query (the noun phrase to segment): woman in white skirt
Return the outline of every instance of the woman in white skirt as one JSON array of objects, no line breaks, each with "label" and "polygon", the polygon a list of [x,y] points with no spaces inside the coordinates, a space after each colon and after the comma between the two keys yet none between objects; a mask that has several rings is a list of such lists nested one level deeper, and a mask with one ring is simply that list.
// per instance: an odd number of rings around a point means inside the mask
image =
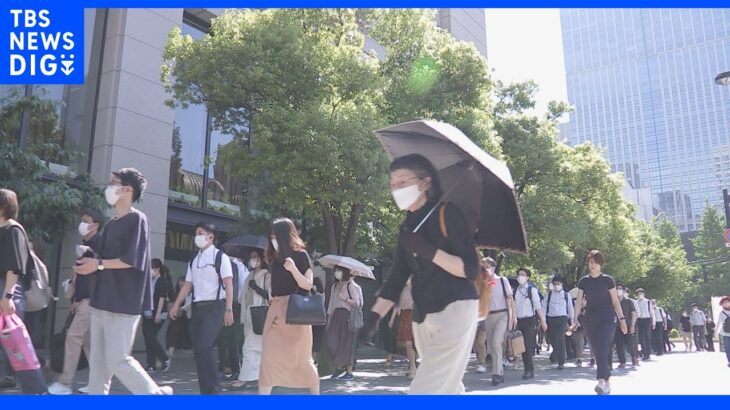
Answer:
[{"label": "woman in white skirt", "polygon": [[259,378],[262,344],[262,336],[254,332],[253,321],[251,314],[251,307],[268,306],[271,293],[271,275],[266,268],[263,252],[254,249],[250,254],[248,264],[251,274],[245,292],[241,293],[242,313],[241,320],[244,326],[244,342],[242,354],[243,361],[237,382],[233,383],[234,388],[245,388],[254,387]]}]

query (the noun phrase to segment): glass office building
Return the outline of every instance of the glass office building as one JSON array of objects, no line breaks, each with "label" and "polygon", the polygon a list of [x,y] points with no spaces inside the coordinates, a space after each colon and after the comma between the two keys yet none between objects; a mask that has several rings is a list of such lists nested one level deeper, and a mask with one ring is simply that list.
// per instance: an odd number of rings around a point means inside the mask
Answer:
[{"label": "glass office building", "polygon": [[569,101],[576,109],[571,115],[568,135],[571,145],[589,141],[603,148],[614,170],[623,174],[634,189],[650,188],[655,216],[660,213],[674,221],[683,232],[698,230],[702,211],[709,204],[722,210],[722,188],[729,188],[725,170],[730,139],[730,87],[716,86],[713,80],[718,73],[730,70],[730,9],[565,9],[560,11]]}]

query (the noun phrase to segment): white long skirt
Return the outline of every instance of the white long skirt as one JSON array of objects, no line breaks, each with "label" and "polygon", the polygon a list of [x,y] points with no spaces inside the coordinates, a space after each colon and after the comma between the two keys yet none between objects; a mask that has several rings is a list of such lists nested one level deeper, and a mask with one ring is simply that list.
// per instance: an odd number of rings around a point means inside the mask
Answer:
[{"label": "white long skirt", "polygon": [[245,314],[244,321],[244,332],[245,340],[242,351],[243,363],[238,379],[239,381],[248,382],[258,380],[261,362],[262,340],[262,335],[256,335],[253,331],[250,308],[247,308]]}]

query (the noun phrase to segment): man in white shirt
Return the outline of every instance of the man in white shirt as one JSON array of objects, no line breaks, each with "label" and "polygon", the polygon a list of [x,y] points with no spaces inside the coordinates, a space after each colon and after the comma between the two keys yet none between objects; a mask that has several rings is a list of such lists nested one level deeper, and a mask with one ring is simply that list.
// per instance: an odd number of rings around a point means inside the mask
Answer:
[{"label": "man in white shirt", "polygon": [[690,306],[690,324],[691,324],[697,351],[705,351],[706,342],[705,338],[706,332],[706,318],[705,314],[701,311],[696,303],[692,303]]},{"label": "man in white shirt", "polygon": [[492,258],[483,258],[481,267],[486,273],[488,282],[494,280],[495,283],[492,290],[489,315],[485,321],[485,328],[488,347],[492,361],[492,384],[496,386],[504,381],[504,368],[503,364],[504,354],[504,348],[507,330],[515,327],[517,322],[514,303],[513,292],[508,280],[495,273],[496,264]]},{"label": "man in white shirt", "polygon": [[652,345],[651,341],[652,339],[651,335],[652,331],[655,327],[655,312],[651,305],[650,300],[646,298],[644,289],[638,288],[636,291],[637,296],[638,314],[637,325],[639,344],[640,342],[642,356],[645,361],[650,360],[651,356]]},{"label": "man in white shirt", "polygon": [[551,288],[547,296],[542,303],[542,308],[547,318],[548,336],[553,349],[553,353],[550,357],[558,362],[558,369],[563,370],[566,358],[565,333],[569,324],[569,318],[574,317],[573,305],[569,295],[563,288],[563,280],[559,275],[555,275],[552,280]]},{"label": "man in white shirt", "polygon": [[655,321],[655,325],[653,329],[652,340],[655,352],[657,356],[661,356],[665,352],[664,333],[667,329],[668,322],[663,308],[658,306],[656,299],[652,299],[651,304],[654,311]]},{"label": "man in white shirt", "polygon": [[533,357],[536,351],[537,338],[537,329],[538,321],[543,331],[547,331],[547,325],[543,314],[537,289],[534,285],[529,284],[529,280],[531,273],[527,268],[520,268],[517,273],[517,278],[519,286],[513,293],[515,300],[515,308],[518,328],[523,334],[526,351],[522,355],[525,368],[523,379],[527,379],[534,378],[534,372]]},{"label": "man in white shirt", "polygon": [[189,263],[185,280],[177,299],[170,311],[170,316],[175,319],[181,305],[189,293],[193,292],[192,314],[190,330],[199,382],[200,394],[209,395],[218,393],[220,380],[214,350],[214,344],[224,324],[231,327],[234,323],[233,306],[233,287],[231,262],[228,256],[214,246],[217,231],[214,225],[202,221],[195,226],[195,245],[199,248],[199,252]]}]

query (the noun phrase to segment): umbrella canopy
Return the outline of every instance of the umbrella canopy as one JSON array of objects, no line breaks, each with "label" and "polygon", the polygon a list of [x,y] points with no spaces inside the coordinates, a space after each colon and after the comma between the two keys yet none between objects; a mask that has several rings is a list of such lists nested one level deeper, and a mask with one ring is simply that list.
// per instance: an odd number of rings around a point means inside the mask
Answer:
[{"label": "umbrella canopy", "polygon": [[222,247],[225,252],[230,256],[241,258],[247,258],[253,249],[265,250],[268,245],[268,241],[265,236],[249,235],[245,235],[241,236],[235,237],[226,242]]},{"label": "umbrella canopy", "polygon": [[318,260],[321,265],[326,268],[332,268],[336,266],[347,268],[353,276],[360,276],[369,279],[375,280],[375,277],[372,271],[372,268],[357,260],[350,257],[334,255],[326,255]]},{"label": "umbrella canopy", "polygon": [[374,132],[391,159],[414,153],[422,155],[430,160],[438,171],[444,194],[443,201],[451,202],[459,206],[469,225],[475,232],[475,242],[478,247],[515,251],[524,253],[528,251],[526,236],[520,212],[514,192],[514,185],[509,169],[505,163],[494,158],[480,148],[457,128],[449,124],[426,120],[418,120],[388,127]]}]

